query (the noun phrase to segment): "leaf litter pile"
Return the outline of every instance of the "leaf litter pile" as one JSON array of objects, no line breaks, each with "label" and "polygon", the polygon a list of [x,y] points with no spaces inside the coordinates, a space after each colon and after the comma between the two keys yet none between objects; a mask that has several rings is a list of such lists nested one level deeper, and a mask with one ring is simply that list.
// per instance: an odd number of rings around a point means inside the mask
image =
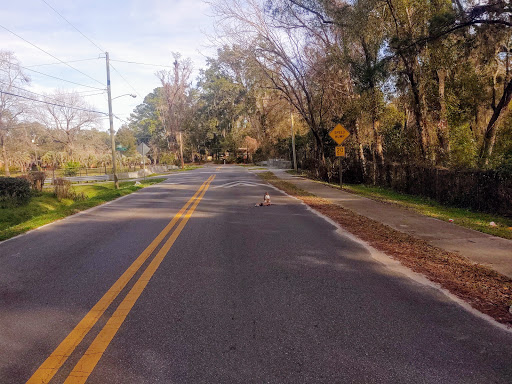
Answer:
[{"label": "leaf litter pile", "polygon": [[290,195],[299,199],[312,208],[331,219],[347,230],[368,243],[373,247],[400,261],[403,265],[418,273],[425,275],[428,279],[436,283],[470,304],[474,308],[492,317],[499,322],[512,327],[512,313],[508,310],[512,304],[512,279],[497,272],[488,267],[474,263],[456,253],[446,251],[433,246],[422,240],[396,230],[390,227],[344,208],[326,199],[320,198],[278,178],[271,172],[260,173],[261,178]]}]

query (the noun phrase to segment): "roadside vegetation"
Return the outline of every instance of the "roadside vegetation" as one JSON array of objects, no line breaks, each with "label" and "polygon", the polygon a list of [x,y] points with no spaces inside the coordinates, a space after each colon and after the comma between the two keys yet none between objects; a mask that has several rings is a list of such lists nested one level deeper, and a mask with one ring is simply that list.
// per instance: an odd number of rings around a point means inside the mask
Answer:
[{"label": "roadside vegetation", "polygon": [[35,192],[28,205],[14,206],[0,209],[0,241],[4,240],[73,214],[93,207],[129,194],[147,186],[162,182],[164,178],[155,178],[144,181],[140,181],[140,185],[135,185],[136,181],[121,182],[118,190],[114,189],[114,184],[110,182],[106,183],[75,186],[71,189],[73,198],[68,197],[59,199],[54,191],[44,190],[41,192]]},{"label": "roadside vegetation", "polygon": [[378,222],[350,211],[325,199],[320,198],[276,177],[271,171],[258,174],[261,178],[290,195],[299,199],[312,208],[336,222],[346,230],[365,241],[375,248],[398,260],[404,265],[416,272],[424,275],[428,278],[462,299],[481,312],[487,314],[503,324],[512,325],[512,313],[508,311],[512,303],[512,279],[498,273],[490,268],[474,263],[455,253],[445,251],[435,247],[422,240],[398,231]]},{"label": "roadside vegetation", "polygon": [[339,167],[335,152],[336,143],[327,134],[339,123],[351,134],[344,142],[346,157],[342,158],[345,182],[375,185],[414,195],[425,195],[443,204],[512,216],[512,115],[510,109],[512,97],[512,9],[507,2],[446,1],[416,2],[401,0],[358,0],[352,1],[312,0],[210,0],[209,4],[216,23],[217,52],[209,57],[195,80],[192,61],[175,52],[172,58],[173,65],[156,73],[154,90],[147,94],[117,131],[115,137],[116,157],[112,159],[109,133],[101,130],[101,114],[90,112],[99,109],[88,104],[86,95],[67,90],[58,90],[35,101],[15,95],[30,86],[30,76],[14,52],[0,50],[0,174],[6,176],[44,169],[47,175],[66,176],[110,173],[114,160],[120,169],[138,169],[144,163],[158,173],[157,166],[181,166],[211,161],[217,164],[258,162],[269,159],[291,159],[293,131],[298,166],[327,182],[338,179]]},{"label": "roadside vegetation", "polygon": [[[512,218],[493,214],[484,213],[462,208],[446,206],[428,198],[400,193],[388,188],[358,184],[344,184],[342,190],[386,203],[398,205],[405,208],[413,210],[423,215],[449,222],[451,220],[456,225],[475,230],[495,236],[508,239],[512,239]],[[333,188],[340,189],[339,184],[330,183],[312,179],[313,181],[327,185]],[[298,174],[294,171],[287,171],[291,174]],[[307,178],[307,174],[299,174]],[[492,221],[496,226],[489,225]]]}]

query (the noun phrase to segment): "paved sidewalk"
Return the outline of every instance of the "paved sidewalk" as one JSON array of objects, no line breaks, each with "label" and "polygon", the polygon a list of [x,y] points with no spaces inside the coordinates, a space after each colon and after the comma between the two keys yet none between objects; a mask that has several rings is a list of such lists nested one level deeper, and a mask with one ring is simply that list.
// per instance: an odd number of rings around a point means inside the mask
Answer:
[{"label": "paved sidewalk", "polygon": [[428,217],[401,207],[376,201],[311,181],[305,178],[291,175],[282,170],[273,169],[272,172],[279,178],[294,184],[298,187],[320,197],[325,198],[348,209],[389,226],[396,230],[412,235],[427,241],[432,245],[445,250],[458,253],[475,262],[486,265],[507,276],[512,278],[512,241],[461,227],[451,223]]}]

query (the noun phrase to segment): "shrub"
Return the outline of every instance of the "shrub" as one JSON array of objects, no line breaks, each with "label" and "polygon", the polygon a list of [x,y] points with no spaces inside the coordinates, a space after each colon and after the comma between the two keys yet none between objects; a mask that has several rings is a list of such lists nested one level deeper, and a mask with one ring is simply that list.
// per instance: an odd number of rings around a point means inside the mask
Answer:
[{"label": "shrub", "polygon": [[54,181],[54,191],[57,198],[59,200],[66,198],[73,198],[74,193],[71,188],[71,182],[65,179],[61,178],[56,178]]},{"label": "shrub", "polygon": [[83,192],[77,193],[73,190],[71,182],[65,179],[61,178],[57,178],[54,182],[54,191],[56,196],[58,200],[65,199],[71,199],[75,201],[83,201],[87,199],[87,196]]},{"label": "shrub", "polygon": [[11,206],[21,205],[26,204],[30,201],[31,195],[31,190],[29,181],[25,179],[19,178],[4,177],[0,177],[0,207],[5,208]]},{"label": "shrub", "polygon": [[75,176],[78,174],[80,167],[80,163],[78,162],[70,161],[66,163],[65,166],[64,172],[65,176]]},{"label": "shrub", "polygon": [[27,180],[30,184],[33,190],[41,192],[43,188],[46,176],[45,172],[37,171],[32,171],[25,175],[18,177],[18,178]]},{"label": "shrub", "polygon": [[159,158],[159,164],[164,165],[176,165],[177,158],[175,154],[170,152],[164,152],[166,153],[162,153]]}]

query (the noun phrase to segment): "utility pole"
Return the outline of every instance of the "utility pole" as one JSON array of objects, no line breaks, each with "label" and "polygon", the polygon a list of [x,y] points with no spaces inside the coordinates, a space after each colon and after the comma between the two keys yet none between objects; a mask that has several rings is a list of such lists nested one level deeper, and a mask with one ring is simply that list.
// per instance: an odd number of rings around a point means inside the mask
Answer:
[{"label": "utility pole", "polygon": [[298,171],[296,153],[295,143],[294,126],[294,120],[293,111],[291,111],[291,128],[292,142],[293,160],[293,164],[295,172],[297,172]]},{"label": "utility pole", "polygon": [[113,124],[112,102],[111,91],[110,76],[109,53],[105,51],[106,57],[107,84],[109,114],[110,134],[111,138],[112,160],[113,173],[114,183],[115,189],[119,189],[119,183],[117,175],[116,157],[115,150],[115,140]]}]

